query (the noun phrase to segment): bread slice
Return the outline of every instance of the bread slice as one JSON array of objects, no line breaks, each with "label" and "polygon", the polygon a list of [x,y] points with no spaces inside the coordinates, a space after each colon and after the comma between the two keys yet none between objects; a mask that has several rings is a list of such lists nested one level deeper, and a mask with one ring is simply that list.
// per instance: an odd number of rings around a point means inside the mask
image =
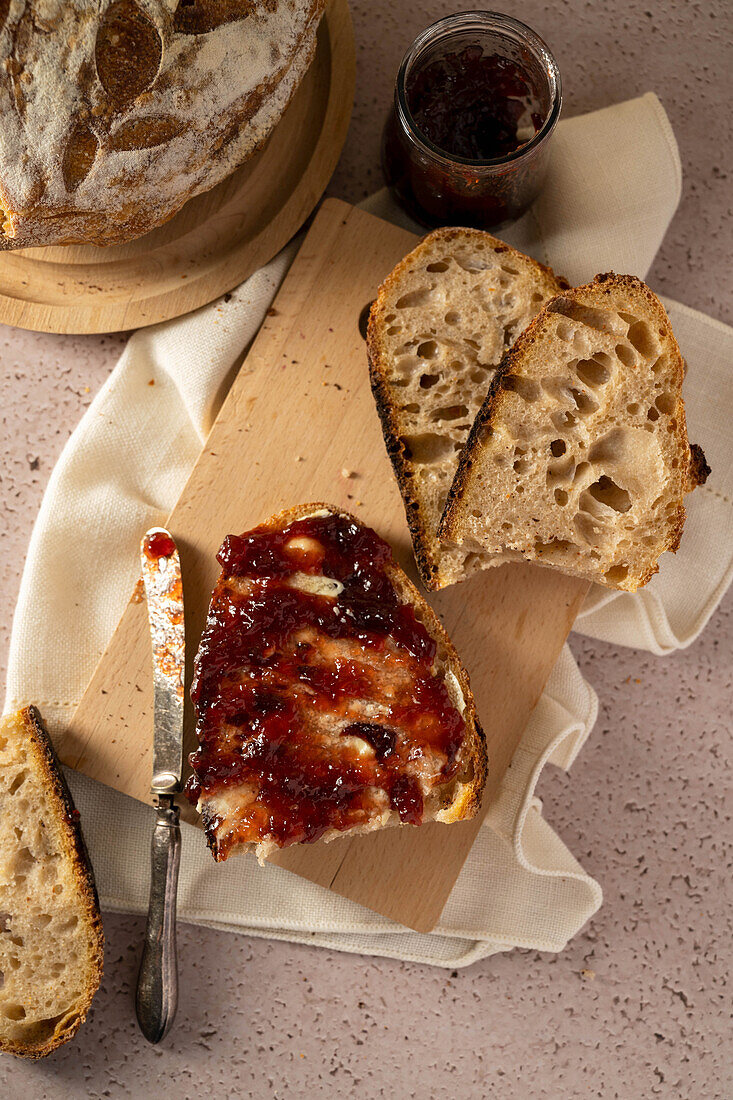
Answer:
[{"label": "bread slice", "polygon": [[381,286],[370,313],[367,342],[371,381],[389,455],[402,493],[421,577],[428,589],[437,589],[461,579],[473,566],[473,558],[458,547],[441,549],[436,533],[448,491],[472,423],[503,354],[547,300],[568,284],[552,271],[486,233],[475,229],[452,228],[433,231],[395,268]]},{"label": "bread slice", "polygon": [[516,559],[536,561],[611,588],[634,591],[656,574],[661,552],[678,549],[685,519],[683,495],[704,481],[709,471],[701,449],[688,443],[682,388],[684,363],[662,303],[639,279],[611,274],[597,276],[593,283],[556,296],[541,312],[506,355],[476,419],[449,494],[439,531],[440,537],[456,543],[483,568]]},{"label": "bread slice", "polygon": [[31,1058],[42,1058],[70,1039],[85,1019],[102,974],[103,933],[93,876],[73,802],[38,711],[30,706],[0,720],[0,1050]]},{"label": "bread slice", "polygon": [[190,757],[194,774],[186,789],[202,816],[208,842],[217,862],[234,852],[255,849],[260,861],[278,847],[431,820],[449,823],[473,816],[478,809],[486,775],[486,750],[466,671],[437,617],[395,562],[388,544],[352,515],[326,504],[312,502],[281,513],[245,535],[227,537],[218,555],[222,567],[196,661],[192,691],[200,748]]}]

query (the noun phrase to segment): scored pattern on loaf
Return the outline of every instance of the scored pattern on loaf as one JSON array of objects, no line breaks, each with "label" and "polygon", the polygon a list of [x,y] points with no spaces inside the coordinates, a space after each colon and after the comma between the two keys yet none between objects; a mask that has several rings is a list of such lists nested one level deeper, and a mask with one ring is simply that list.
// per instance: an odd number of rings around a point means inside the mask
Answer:
[{"label": "scored pattern on loaf", "polygon": [[174,118],[160,118],[156,119],[136,120],[123,124],[109,137],[108,144],[109,148],[116,151],[126,151],[151,148],[171,140],[183,130],[182,122]]},{"label": "scored pattern on loaf", "polygon": [[62,173],[64,181],[69,192],[75,192],[91,170],[99,145],[98,141],[95,135],[87,125],[82,124],[73,131],[65,150],[62,165]]},{"label": "scored pattern on loaf", "polygon": [[187,199],[219,182],[261,144],[283,112],[313,56],[323,0],[112,0],[91,7],[86,1],[20,0],[16,6],[0,0],[0,59],[9,77],[0,87],[0,205],[5,216],[0,248],[88,239],[106,244],[140,235],[173,215]]},{"label": "scored pattern on loaf", "polygon": [[158,72],[162,55],[162,43],[158,30],[134,0],[114,0],[104,15],[97,33],[95,52],[97,74],[111,106],[118,110],[129,104],[153,82]]},{"label": "scored pattern on loaf", "polygon": [[552,301],[504,362],[477,421],[448,503],[440,532],[482,555],[487,565],[525,557],[558,566],[610,586],[634,588],[648,580],[663,549],[676,549],[684,520],[683,493],[688,491],[691,459],[681,395],[682,362],[665,318],[655,319],[648,309],[592,306],[566,295]]},{"label": "scored pattern on loaf", "polygon": [[173,18],[173,27],[176,32],[184,34],[199,34],[208,33],[222,25],[245,19],[256,6],[248,0],[180,0]]}]

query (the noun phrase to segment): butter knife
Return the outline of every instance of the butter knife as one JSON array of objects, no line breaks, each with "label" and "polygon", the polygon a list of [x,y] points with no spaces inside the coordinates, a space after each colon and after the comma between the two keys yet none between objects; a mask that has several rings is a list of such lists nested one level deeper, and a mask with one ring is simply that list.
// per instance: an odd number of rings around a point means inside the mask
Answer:
[{"label": "butter knife", "polygon": [[141,542],[141,562],[152,644],[154,688],[153,774],[151,788],[156,817],[151,847],[151,872],[149,905],[143,950],[136,993],[136,1014],[142,1033],[150,1043],[159,1043],[172,1025],[177,1008],[178,988],[176,939],[176,904],[181,841],[178,809],[173,798],[181,789],[183,739],[185,644],[182,582],[179,555],[174,540],[167,530],[155,527],[147,532]]}]

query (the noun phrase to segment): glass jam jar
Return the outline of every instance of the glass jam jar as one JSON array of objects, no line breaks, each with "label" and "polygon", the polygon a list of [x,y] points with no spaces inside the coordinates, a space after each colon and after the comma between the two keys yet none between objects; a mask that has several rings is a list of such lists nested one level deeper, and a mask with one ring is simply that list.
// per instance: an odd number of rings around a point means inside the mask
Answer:
[{"label": "glass jam jar", "polygon": [[397,76],[393,108],[386,122],[382,146],[382,162],[385,179],[394,197],[414,219],[427,226],[460,225],[495,229],[516,219],[530,206],[542,187],[546,173],[551,136],[561,111],[561,77],[555,60],[543,40],[524,23],[498,12],[470,11],[442,18],[420,34],[405,55]]}]

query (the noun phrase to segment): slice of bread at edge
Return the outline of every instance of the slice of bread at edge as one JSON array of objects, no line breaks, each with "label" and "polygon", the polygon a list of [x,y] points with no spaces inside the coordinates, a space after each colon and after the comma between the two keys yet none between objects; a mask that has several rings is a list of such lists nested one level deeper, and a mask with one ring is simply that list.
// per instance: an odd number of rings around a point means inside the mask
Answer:
[{"label": "slice of bread at edge", "polygon": [[[186,790],[201,814],[209,846],[216,860],[253,849],[261,863],[275,849],[304,841],[327,840],[402,824],[406,819],[393,793],[413,789],[422,820],[449,823],[473,817],[479,808],[487,770],[486,745],[465,668],[437,616],[397,564],[387,543],[349,513],[325,503],[308,503],[280,513],[244,535],[227,538],[218,556],[222,565],[196,661],[192,690],[200,749],[190,757],[194,774]],[[265,623],[275,623],[279,600],[292,607],[292,590],[303,591],[326,625],[314,628],[296,619],[276,641],[253,627],[252,600],[273,599],[273,616],[266,607]],[[389,587],[396,597],[395,607],[408,605],[436,648],[428,670],[415,664],[409,648],[380,623],[390,604]],[[262,567],[244,570],[226,549],[284,532],[287,569],[276,562],[269,574],[270,550],[257,550]],[[448,707],[439,729],[458,730],[461,738],[444,776],[442,742],[433,717]],[[380,595],[373,627],[358,624],[375,582]],[[301,829],[303,811],[319,823],[309,832]],[[226,684],[237,684],[232,713],[226,697]],[[221,643],[245,657],[231,662]],[[348,624],[345,634],[328,626],[329,620]],[[240,754],[247,770],[233,782]],[[377,564],[373,576],[357,552]],[[414,676],[428,677],[415,693]],[[280,724],[286,720],[295,733],[284,734]],[[237,622],[247,634],[245,651]],[[274,715],[272,742],[267,716]],[[259,699],[266,699],[266,712],[261,715]],[[279,767],[287,790],[280,789]]]},{"label": "slice of bread at edge", "polygon": [[31,1058],[42,1058],[70,1039],[85,1019],[102,974],[103,931],[93,876],[74,805],[38,711],[30,706],[0,720],[0,1050]]},{"label": "slice of bread at edge", "polygon": [[440,548],[436,532],[461,451],[495,371],[508,347],[547,301],[568,285],[550,270],[487,233],[474,229],[450,228],[431,232],[385,279],[371,308],[367,340],[371,382],[388,450],[402,495],[421,577],[427,588],[434,591],[463,578],[473,567],[473,557],[457,547]]},{"label": "slice of bread at edge", "polygon": [[550,301],[503,360],[474,424],[447,501],[439,537],[456,543],[485,567],[516,559],[535,561],[614,589],[635,591],[656,573],[661,552],[678,549],[685,519],[683,496],[705,480],[709,472],[702,449],[688,442],[682,390],[684,363],[662,303],[638,278],[610,273]]}]

